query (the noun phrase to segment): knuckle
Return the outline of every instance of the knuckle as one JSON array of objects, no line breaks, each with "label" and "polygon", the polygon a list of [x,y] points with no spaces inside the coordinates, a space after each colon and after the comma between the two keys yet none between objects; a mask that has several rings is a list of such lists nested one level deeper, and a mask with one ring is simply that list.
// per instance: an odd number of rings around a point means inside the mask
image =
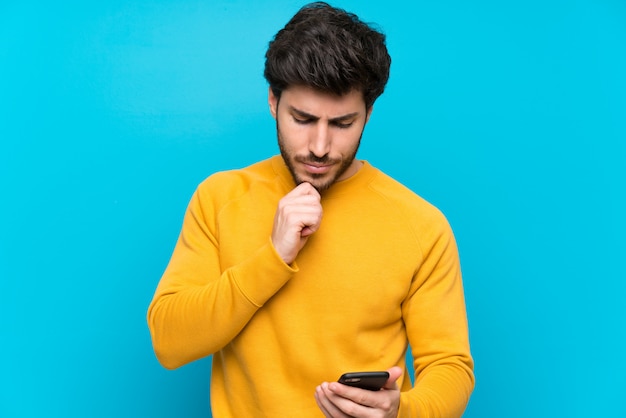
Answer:
[{"label": "knuckle", "polygon": [[390,410],[391,408],[391,404],[390,400],[386,399],[380,403],[380,408],[386,411]]},{"label": "knuckle", "polygon": [[280,209],[280,210],[283,215],[284,216],[288,217],[292,215],[294,213],[295,209],[292,205],[288,204],[284,204]]},{"label": "knuckle", "polygon": [[349,403],[343,408],[343,412],[349,416],[355,416],[357,412],[358,405],[353,403]]},{"label": "knuckle", "polygon": [[278,209],[282,211],[283,210],[289,206],[288,201],[285,197],[278,202]]}]

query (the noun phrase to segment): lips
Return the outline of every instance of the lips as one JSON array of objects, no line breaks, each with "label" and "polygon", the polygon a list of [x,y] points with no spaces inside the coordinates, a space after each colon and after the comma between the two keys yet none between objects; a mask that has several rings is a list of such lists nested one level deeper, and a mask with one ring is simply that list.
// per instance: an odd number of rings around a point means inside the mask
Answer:
[{"label": "lips", "polygon": [[326,174],[332,170],[340,161],[340,160],[330,158],[327,156],[318,159],[312,158],[312,155],[307,157],[296,157],[295,161],[299,163],[306,172],[313,175],[322,175]]},{"label": "lips", "polygon": [[331,169],[333,165],[331,164],[327,164],[321,165],[323,164],[305,163],[307,162],[303,163],[306,171],[313,174],[324,174],[331,170]]}]

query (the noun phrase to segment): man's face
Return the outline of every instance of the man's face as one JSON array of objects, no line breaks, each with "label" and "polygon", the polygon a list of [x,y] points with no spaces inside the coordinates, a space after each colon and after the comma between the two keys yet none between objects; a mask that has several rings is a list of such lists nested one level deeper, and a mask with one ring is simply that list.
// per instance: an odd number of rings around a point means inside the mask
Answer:
[{"label": "man's face", "polygon": [[277,123],[277,134],[281,154],[296,183],[309,182],[320,191],[327,189],[336,181],[347,179],[358,171],[362,163],[355,158],[363,131],[371,113],[371,108],[367,111],[361,92],[353,91],[343,96],[337,96],[301,86],[293,86],[283,91],[279,101],[270,90],[269,95],[270,110]]}]

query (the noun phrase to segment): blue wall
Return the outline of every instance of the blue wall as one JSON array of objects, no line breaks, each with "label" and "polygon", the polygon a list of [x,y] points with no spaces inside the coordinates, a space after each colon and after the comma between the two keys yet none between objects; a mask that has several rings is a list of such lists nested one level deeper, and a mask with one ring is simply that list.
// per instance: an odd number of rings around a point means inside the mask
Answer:
[{"label": "blue wall", "polygon": [[[266,105],[266,84],[262,77],[263,54],[270,38],[303,3],[294,1],[114,1],[100,2],[1,2],[0,7],[0,338],[0,417],[133,417],[208,416],[208,359],[171,371],[160,368],[153,354],[145,319],[146,308],[175,243],[186,204],[196,185],[213,171],[243,166],[276,153],[274,126]],[[618,0],[581,0],[364,2],[347,0],[337,3],[383,26],[394,62],[388,90],[378,102],[359,154],[443,209],[455,229],[462,256],[477,383],[466,417],[625,417],[626,289],[626,203],[626,3]]]}]

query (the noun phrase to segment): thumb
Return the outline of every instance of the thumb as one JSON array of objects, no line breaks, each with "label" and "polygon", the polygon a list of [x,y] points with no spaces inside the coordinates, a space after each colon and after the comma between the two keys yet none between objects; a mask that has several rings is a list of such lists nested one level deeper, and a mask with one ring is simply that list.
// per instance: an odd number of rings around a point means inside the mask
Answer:
[{"label": "thumb", "polygon": [[384,389],[393,390],[397,390],[398,388],[396,383],[397,379],[404,373],[400,367],[395,366],[387,370],[389,374],[389,377],[386,383],[383,387]]}]

